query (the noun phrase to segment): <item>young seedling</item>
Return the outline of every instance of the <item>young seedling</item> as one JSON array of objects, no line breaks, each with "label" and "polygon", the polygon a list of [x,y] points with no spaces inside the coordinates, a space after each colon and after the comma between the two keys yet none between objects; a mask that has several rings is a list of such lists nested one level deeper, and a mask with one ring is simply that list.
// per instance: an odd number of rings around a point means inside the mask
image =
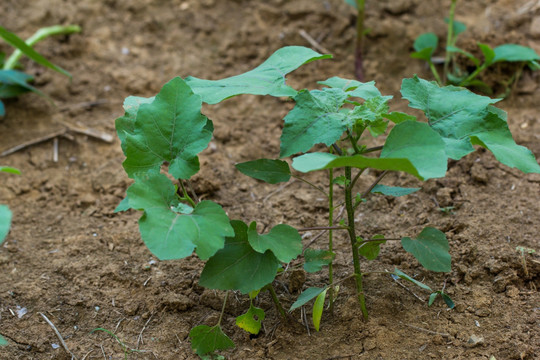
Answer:
[{"label": "young seedling", "polygon": [[[520,67],[505,84],[506,90],[502,97],[508,96],[511,83],[517,82],[525,65],[534,71],[540,69],[540,56],[531,48],[515,44],[505,44],[492,48],[487,44],[478,42],[477,44],[484,57],[483,61],[472,54],[456,46],[458,36],[466,30],[465,24],[454,20],[455,11],[458,0],[452,0],[449,17],[446,21],[448,25],[443,73],[441,77],[432,59],[440,40],[433,32],[421,34],[414,42],[414,51],[410,57],[426,61],[439,85],[449,84],[467,87],[475,87],[491,95],[493,90],[484,82],[477,78],[481,73],[491,66],[498,63],[509,62],[519,63]],[[476,68],[470,73],[459,67],[455,59],[458,54],[465,56]]]},{"label": "young seedling", "polygon": [[0,26],[0,35],[5,41],[16,49],[9,58],[5,59],[5,54],[0,52],[0,117],[5,116],[5,107],[1,99],[16,97],[23,93],[32,91],[49,99],[45,94],[29,84],[33,80],[32,76],[15,69],[21,66],[18,62],[23,54],[39,64],[52,69],[71,78],[71,75],[66,71],[50,62],[32,48],[36,43],[54,35],[65,35],[75,33],[81,31],[80,27],[75,25],[63,26],[59,25],[40,29],[25,42],[17,36]]},{"label": "young seedling", "polygon": [[355,52],[355,73],[356,79],[360,81],[364,81],[363,52],[365,29],[364,23],[365,17],[365,0],[344,0],[349,4],[354,7],[357,11],[356,31]]},{"label": "young seedling", "polygon": [[[260,290],[268,290],[282,316],[286,316],[272,286],[275,277],[285,272],[285,265],[302,253],[301,238],[297,229],[285,224],[276,225],[267,234],[258,234],[255,222],[248,224],[238,220],[230,220],[221,206],[210,200],[199,201],[190,184],[190,178],[199,171],[198,153],[207,146],[212,136],[213,123],[201,113],[202,103],[216,104],[235,95],[248,94],[292,97],[296,104],[284,119],[279,158],[256,159],[235,165],[239,171],[253,178],[274,184],[299,178],[328,198],[329,220],[325,225],[300,230],[329,230],[329,243],[326,249],[307,249],[304,253],[304,270],[314,273],[329,265],[329,279],[325,286],[307,288],[291,307],[291,311],[314,299],[313,320],[315,330],[319,329],[327,294],[331,307],[341,282],[351,278],[355,281],[359,306],[366,319],[368,314],[363,283],[365,276],[371,274],[393,275],[418,285],[431,292],[430,305],[439,294],[450,307],[453,303],[444,290],[435,291],[396,268],[393,272],[363,272],[362,260],[375,260],[386,241],[399,240],[405,250],[414,256],[424,268],[437,272],[449,272],[451,268],[449,245],[444,233],[428,225],[415,237],[386,238],[382,235],[368,236],[355,221],[355,213],[374,193],[389,196],[405,196],[421,189],[380,184],[387,173],[394,171],[407,173],[421,180],[445,177],[448,159],[457,160],[474,151],[473,144],[486,148],[503,164],[528,172],[540,173],[540,167],[531,151],[514,143],[506,121],[506,113],[492,105],[498,101],[455,87],[443,87],[417,77],[402,80],[401,94],[411,108],[422,110],[428,122],[421,122],[414,116],[399,112],[391,112],[388,103],[392,97],[382,95],[373,82],[366,83],[334,77],[321,82],[322,89],[296,91],[285,84],[287,74],[307,62],[331,57],[302,47],[285,47],[277,51],[261,65],[246,73],[215,81],[193,78],[175,78],[166,84],[155,98],[128,97],[124,103],[125,115],[115,121],[126,159],[122,165],[134,182],[116,211],[135,209],[143,212],[138,224],[143,240],[152,253],[162,260],[183,258],[194,254],[206,261],[198,284],[210,289],[233,290],[249,295],[251,302]],[[233,343],[221,330],[222,315],[214,326],[199,325],[190,332],[193,349],[201,356],[208,356],[215,351],[234,347]],[[354,275],[336,280],[332,265],[334,254],[333,233],[343,231],[349,240]],[[237,325],[251,333],[259,332],[264,312],[251,303],[249,311],[237,318]],[[300,177],[300,173],[324,171],[328,180],[328,191]],[[372,169],[381,173],[372,184],[358,192],[358,180],[367,170]],[[367,146],[369,136],[376,139],[388,131],[387,139],[374,147]],[[323,144],[324,151],[310,152],[318,144]],[[281,158],[292,157],[292,167]],[[334,204],[339,195],[343,205]],[[333,187],[340,185],[341,195]]]},{"label": "young seedling", "polygon": [[[0,246],[4,241],[9,232],[10,226],[11,226],[12,214],[8,206],[0,204]],[[0,166],[0,172],[4,172],[14,174],[20,174],[20,170],[10,167],[4,166]],[[4,346],[9,345],[7,341],[4,337],[0,335],[0,346]]]}]

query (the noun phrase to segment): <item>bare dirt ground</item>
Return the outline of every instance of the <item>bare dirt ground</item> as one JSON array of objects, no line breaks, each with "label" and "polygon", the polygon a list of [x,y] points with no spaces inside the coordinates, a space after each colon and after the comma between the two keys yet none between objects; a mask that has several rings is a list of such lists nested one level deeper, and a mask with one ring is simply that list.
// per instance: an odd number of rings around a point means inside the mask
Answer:
[{"label": "bare dirt ground", "polygon": [[[354,283],[343,282],[333,316],[324,315],[321,332],[308,334],[304,326],[281,322],[267,295],[260,295],[258,303],[268,314],[261,336],[252,339],[234,324],[234,320],[249,304],[244,296],[233,296],[226,309],[224,328],[238,347],[223,354],[234,359],[540,359],[540,176],[526,175],[497,163],[489,152],[479,151],[450,166],[447,178],[424,182],[422,192],[400,199],[373,198],[359,214],[359,223],[364,234],[412,235],[428,224],[447,232],[454,264],[451,274],[428,273],[396,244],[385,246],[378,261],[364,265],[367,270],[391,270],[396,265],[437,289],[444,285],[458,306],[450,311],[439,302],[429,307],[391,279],[381,276],[368,276],[365,288],[371,319],[364,323],[354,297]],[[140,213],[112,213],[130,183],[121,166],[123,158],[118,139],[110,144],[76,133],[72,139],[59,138],[59,162],[52,162],[52,142],[45,142],[0,159],[0,163],[21,169],[22,176],[0,175],[0,202],[10,205],[14,215],[12,230],[0,251],[0,331],[11,343],[0,351],[0,359],[70,359],[52,329],[41,316],[43,312],[54,324],[77,359],[124,359],[123,348],[105,332],[90,332],[98,327],[110,330],[131,349],[141,350],[127,354],[129,359],[195,359],[187,335],[192,326],[214,323],[219,314],[223,293],[203,289],[196,283],[202,266],[196,257],[166,262],[157,261],[141,241],[136,222]],[[73,75],[72,81],[25,60],[26,69],[36,77],[36,85],[55,100],[55,108],[32,93],[7,102],[7,116],[0,121],[0,151],[65,128],[64,123],[92,128],[114,135],[114,119],[123,114],[122,103],[127,95],[152,96],[173,76],[216,79],[241,73],[256,66],[285,44],[310,46],[298,31],[303,29],[334,55],[334,59],[311,63],[288,76],[293,88],[315,87],[317,81],[333,76],[353,78],[354,11],[341,0],[256,1],[238,0],[111,1],[1,1],[2,25],[26,38],[38,28],[55,24],[80,24],[83,33],[48,40],[37,49]],[[316,192],[297,181],[262,201],[278,188],[245,177],[234,169],[233,163],[278,155],[280,126],[292,103],[282,99],[242,96],[204,110],[216,127],[212,146],[201,154],[202,173],[195,185],[199,192],[223,205],[231,217],[270,226],[283,222],[299,228],[325,224],[325,205]],[[402,78],[414,75],[432,78],[421,62],[408,58],[415,36],[430,30],[445,38],[444,18],[450,1],[402,0],[398,1],[367,1],[366,80],[375,80],[384,94],[394,95],[393,108],[404,110],[406,103],[398,96]],[[456,17],[470,27],[460,40],[466,46],[480,40],[495,46],[509,41],[539,49],[540,2],[523,0],[460,1]],[[517,142],[540,156],[540,73],[525,72],[510,97],[498,105],[508,112],[509,124]],[[302,288],[325,283],[325,273],[295,283],[287,274],[276,283],[281,301],[291,305]],[[345,239],[338,239],[337,277],[344,277],[352,272]],[[394,175],[386,183],[419,184],[409,177]],[[521,257],[516,246],[535,249],[538,253]],[[494,69],[484,80],[495,82],[500,74]],[[453,213],[445,214],[437,208],[454,205]],[[312,246],[324,247],[324,237]],[[304,239],[307,245],[316,233]],[[427,295],[414,289],[423,300]],[[11,50],[2,42],[0,50]]]}]

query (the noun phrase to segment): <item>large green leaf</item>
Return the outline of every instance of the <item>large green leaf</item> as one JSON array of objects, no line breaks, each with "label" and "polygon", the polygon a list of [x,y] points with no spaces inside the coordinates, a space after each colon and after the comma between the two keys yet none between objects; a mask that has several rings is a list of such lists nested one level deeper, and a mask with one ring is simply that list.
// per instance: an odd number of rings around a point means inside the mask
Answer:
[{"label": "large green leaf", "polygon": [[310,153],[295,158],[292,165],[297,171],[305,172],[347,166],[361,168],[372,168],[382,170],[402,171],[413,175],[422,180],[430,178],[444,177],[447,167],[447,159],[444,149],[444,144],[439,135],[426,124],[412,121],[406,121],[395,126],[390,133],[383,148],[380,158],[373,158],[360,155],[348,156],[339,156],[327,153]]},{"label": "large green leaf", "polygon": [[302,91],[295,97],[296,105],[287,115],[284,120],[285,122],[281,138],[280,157],[284,157],[289,156],[298,152],[306,152],[313,146],[319,143],[323,143],[328,146],[336,142],[351,123],[349,117],[345,113],[338,111],[347,98],[347,94],[343,90],[335,88],[325,88],[322,90]]},{"label": "large green leaf", "polygon": [[498,160],[508,166],[517,168],[526,173],[533,172],[540,172],[540,168],[533,154],[527,149],[516,144],[508,128],[505,112],[491,105],[499,100],[475,94],[466,89],[452,86],[440,88],[436,83],[416,78],[404,79],[401,90],[403,97],[410,101],[409,106],[424,111],[432,128],[441,135],[446,145],[446,152],[449,157],[457,160],[473,151],[473,144],[481,145],[492,151]]},{"label": "large green leaf", "polygon": [[445,145],[439,134],[434,131],[425,123],[410,121],[406,121],[395,126],[390,132],[385,143],[380,156],[381,159],[400,159],[404,158],[409,160],[419,173],[421,179],[426,179],[444,177],[447,169],[447,156],[445,152]]},{"label": "large green leaf", "polygon": [[210,289],[231,290],[238,290],[243,293],[247,293],[251,291],[259,289],[271,282],[275,277],[280,263],[271,250],[264,253],[257,252],[251,246],[248,240],[248,226],[244,223],[240,221],[231,221],[231,224],[234,229],[235,237],[227,237],[224,248],[220,250],[211,258],[207,262],[200,276],[200,285]]},{"label": "large green leaf", "polygon": [[129,130],[129,118],[133,116],[133,112],[126,110],[128,115],[127,120],[120,121],[120,130],[124,132],[124,146],[126,158],[123,164],[126,171],[130,177],[153,170],[158,171],[164,162],[169,162],[169,173],[176,178],[187,179],[196,173],[200,169],[197,154],[206,148],[213,134],[205,128],[209,120],[200,113],[202,104],[200,96],[194,94],[188,85],[180,77],[175,77],[164,86],[151,104],[141,103],[138,109],[132,131]]},{"label": "large green leaf", "polygon": [[531,48],[515,44],[505,44],[497,47],[493,49],[495,54],[493,62],[498,62],[505,61],[512,62],[531,61],[540,60],[540,56]]},{"label": "large green leaf", "polygon": [[192,349],[196,351],[197,355],[201,356],[219,350],[223,350],[235,347],[234,342],[224,334],[220,326],[216,325],[212,327],[205,325],[200,325],[195,327],[190,331],[189,336],[191,339],[191,343]]},{"label": "large green leaf", "polygon": [[275,52],[264,62],[254,69],[245,73],[235,76],[219,80],[205,80],[192,77],[186,78],[186,82],[190,85],[194,92],[198,94],[202,97],[203,101],[209,104],[215,104],[234,96],[242,94],[281,96],[295,96],[297,92],[286,84],[286,75],[302,65],[315,60],[331,58],[331,55],[322,55],[308,48],[299,46],[288,46],[280,49]]},{"label": "large green leaf", "polygon": [[248,332],[252,334],[258,334],[261,328],[261,324],[265,317],[265,313],[263,309],[253,306],[253,304],[250,304],[250,308],[245,314],[241,315],[236,318],[236,325]]},{"label": "large green leaf", "polygon": [[197,204],[191,212],[180,206],[175,187],[165,175],[156,173],[141,177],[136,177],[136,181],[127,191],[130,207],[136,209],[145,211],[139,222],[139,228],[143,240],[151,252],[162,260],[180,259],[191,255],[195,248],[198,256],[205,261],[223,247],[227,236],[233,236],[234,232],[224,211],[219,205],[210,201],[203,201]]},{"label": "large green leaf", "polygon": [[448,242],[444,233],[432,227],[425,227],[415,240],[408,237],[402,238],[401,242],[404,249],[411,254],[428,270],[438,272],[447,272],[451,271],[451,257],[449,253],[449,247]]},{"label": "large green leaf", "polygon": [[282,160],[264,159],[260,159],[241,163],[235,165],[239,171],[246,175],[266,182],[272,184],[289,181],[291,174],[288,163]]},{"label": "large green leaf", "polygon": [[0,346],[6,346],[8,345],[8,341],[1,335],[0,336]]},{"label": "large green leaf", "polygon": [[53,64],[41,55],[28,45],[27,45],[25,41],[19,38],[19,37],[0,26],[0,36],[7,42],[14,47],[18,49],[32,60],[41,65],[52,69],[69,77],[72,77],[68,72],[61,68]]},{"label": "large green leaf", "polygon": [[414,165],[407,159],[394,159],[372,158],[360,155],[350,156],[341,156],[343,157],[328,153],[320,153],[310,153],[296,157],[293,161],[292,167],[298,171],[303,172],[309,172],[324,169],[343,167],[347,166],[359,168],[372,168],[382,170],[404,171],[420,178],[421,177]]},{"label": "large green leaf", "polygon": [[357,97],[367,99],[381,95],[380,91],[376,87],[374,81],[363,83],[357,80],[344,79],[339,77],[333,77],[323,81],[318,81],[319,84],[327,86],[331,88],[337,88],[342,90],[346,92],[349,97]]},{"label": "large green leaf", "polygon": [[132,96],[128,96],[124,101],[123,107],[125,112],[124,116],[120,117],[115,120],[115,125],[119,139],[121,140],[121,146],[125,153],[126,142],[125,141],[126,134],[134,134],[134,126],[137,113],[141,104],[148,104],[154,101],[155,97],[148,98]]},{"label": "large green leaf", "polygon": [[271,250],[278,260],[282,262],[287,263],[302,253],[302,240],[300,235],[296,229],[286,224],[279,224],[272,228],[268,234],[262,235],[257,234],[256,223],[252,222],[249,227],[248,234],[248,240],[252,248],[256,251],[263,254],[268,250]]},{"label": "large green leaf", "polygon": [[11,211],[9,210],[8,206],[4,205],[0,205],[0,244],[3,242],[9,231],[11,223],[12,215]]}]

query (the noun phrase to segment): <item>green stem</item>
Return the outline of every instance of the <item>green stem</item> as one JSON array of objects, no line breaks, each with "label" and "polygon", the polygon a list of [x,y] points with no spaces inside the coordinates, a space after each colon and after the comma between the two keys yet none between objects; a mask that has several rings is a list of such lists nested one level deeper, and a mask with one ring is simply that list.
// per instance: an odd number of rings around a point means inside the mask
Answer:
[{"label": "green stem", "polygon": [[443,86],[444,84],[441,80],[440,76],[439,76],[438,72],[433,63],[430,59],[428,62],[428,63],[431,70],[437,82],[440,86]]},{"label": "green stem", "polygon": [[[348,228],[344,226],[313,226],[315,227],[311,227],[301,228],[297,229],[298,232],[301,232],[315,230],[330,230],[328,231],[337,230],[348,230]],[[332,209],[332,213],[333,215],[333,211]]]},{"label": "green stem", "polygon": [[309,185],[322,193],[327,197],[329,196],[323,189],[308,181],[296,175],[291,175],[292,177],[305,183]]},{"label": "green stem", "polygon": [[280,314],[284,319],[288,317],[287,316],[286,312],[282,306],[281,303],[278,298],[274,288],[272,284],[268,284],[263,288],[269,291],[273,301],[277,309]]},{"label": "green stem", "polygon": [[362,154],[378,151],[382,150],[383,148],[383,146],[377,146],[369,148],[368,148],[362,151]]},{"label": "green stem", "polygon": [[[446,46],[453,46],[455,42],[453,33],[454,23],[455,7],[456,9],[457,0],[452,0],[449,16],[447,36],[447,41]],[[446,51],[444,66],[444,70],[443,75],[444,81],[446,84],[449,65],[453,57],[453,53]]]},{"label": "green stem", "polygon": [[357,141],[354,137],[349,129],[347,129],[347,134],[348,136],[352,146],[355,153],[356,154],[360,154],[361,152],[361,151],[358,146]]},{"label": "green stem", "polygon": [[463,86],[464,87],[468,85],[470,81],[472,81],[477,75],[488,67],[488,64],[487,66],[485,62],[482,66],[479,67],[464,80],[461,82],[460,82],[459,86]]},{"label": "green stem", "polygon": [[[328,225],[331,229],[333,226],[333,218],[334,206],[333,202],[334,190],[334,173],[333,169],[329,169],[329,192],[328,196],[329,200],[329,216]],[[333,261],[330,261],[328,270],[329,274],[330,294],[329,307],[330,313],[333,313],[334,301],[333,276]],[[328,248],[330,252],[333,252],[333,232],[330,228],[328,238]]]},{"label": "green stem", "polygon": [[[81,28],[77,25],[73,25],[63,26],[58,25],[39,29],[29,38],[25,41],[28,46],[33,47],[37,43],[45,39],[50,36],[59,35],[65,35],[80,32]],[[4,70],[10,70],[14,69],[19,59],[22,57],[23,53],[17,48],[10,57],[5,61],[4,66]]]},{"label": "green stem", "polygon": [[187,192],[187,191],[184,185],[182,180],[179,180],[180,184],[183,194],[185,200],[189,202],[192,207],[195,208],[196,204],[191,198]]},{"label": "green stem", "polygon": [[[345,199],[348,225],[348,229],[352,252],[353,258],[354,273],[356,281],[358,299],[363,316],[366,321],[368,318],[368,314],[365,302],[365,299],[363,290],[362,275],[360,264],[358,249],[356,245],[356,241],[354,217],[354,210],[352,202],[352,194],[350,185],[345,187]],[[351,184],[351,180],[352,176],[351,171],[351,167],[345,167],[345,176],[348,183]]]},{"label": "green stem", "polygon": [[355,60],[355,74],[358,81],[364,81],[363,55],[364,31],[365,5],[365,0],[356,0],[357,8],[357,16],[356,31],[357,33],[356,37]]},{"label": "green stem", "polygon": [[224,314],[227,300],[229,292],[227,290],[226,292],[222,308],[220,316],[218,322],[216,326],[220,326],[221,324],[222,319]]}]

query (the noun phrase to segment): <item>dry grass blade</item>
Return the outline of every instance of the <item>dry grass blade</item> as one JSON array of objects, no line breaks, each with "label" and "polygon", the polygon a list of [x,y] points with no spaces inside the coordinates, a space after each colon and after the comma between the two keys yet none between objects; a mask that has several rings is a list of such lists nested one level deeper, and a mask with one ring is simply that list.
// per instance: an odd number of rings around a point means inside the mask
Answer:
[{"label": "dry grass blade", "polygon": [[39,313],[44,319],[51,327],[60,341],[63,347],[67,353],[71,355],[72,359],[78,360],[77,359],[77,358],[68,348],[62,336],[55,326],[43,313]]}]

